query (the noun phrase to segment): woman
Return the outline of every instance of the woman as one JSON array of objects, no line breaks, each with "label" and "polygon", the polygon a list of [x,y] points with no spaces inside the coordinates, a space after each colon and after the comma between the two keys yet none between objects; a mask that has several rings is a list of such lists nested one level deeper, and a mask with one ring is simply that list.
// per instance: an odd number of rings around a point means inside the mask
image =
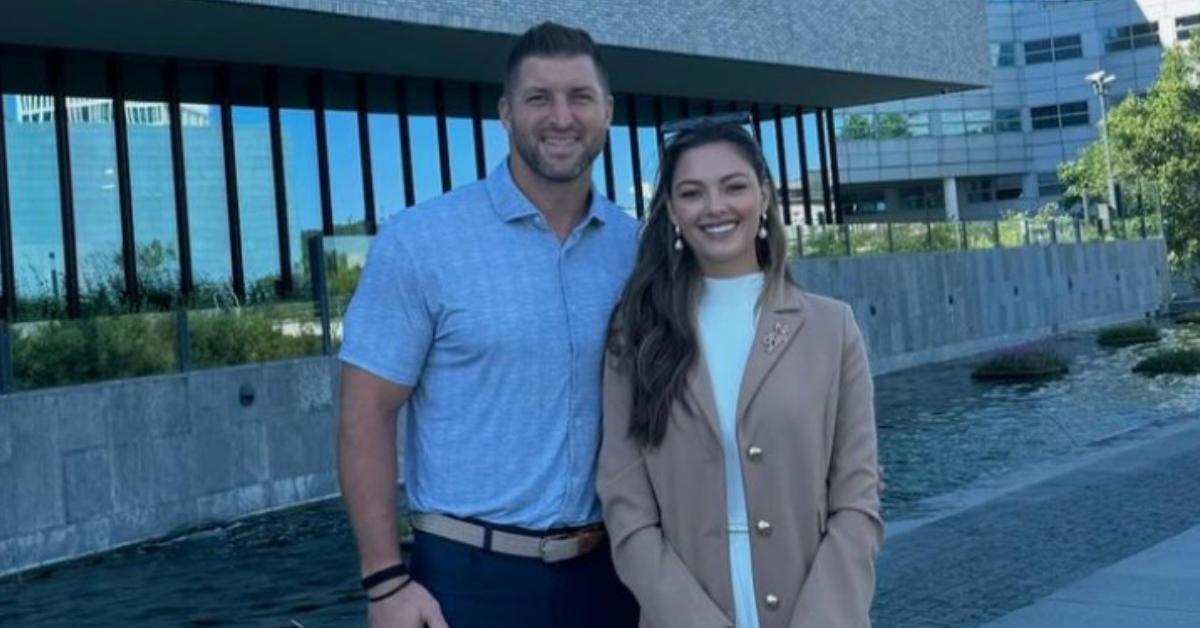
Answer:
[{"label": "woman", "polygon": [[847,305],[800,291],[786,270],[786,243],[769,172],[757,143],[736,120],[709,118],[686,121],[680,131],[667,136],[657,185],[633,273],[612,318],[604,385],[604,435],[599,464],[599,489],[618,574],[641,603],[643,628],[866,627],[874,586],[874,559],[884,534],[879,508],[872,382],[860,333]]}]

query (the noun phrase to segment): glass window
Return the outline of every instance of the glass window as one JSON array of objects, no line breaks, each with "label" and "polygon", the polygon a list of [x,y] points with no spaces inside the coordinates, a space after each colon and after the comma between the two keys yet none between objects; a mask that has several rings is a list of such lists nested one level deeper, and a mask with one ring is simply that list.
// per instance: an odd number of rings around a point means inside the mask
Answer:
[{"label": "glass window", "polygon": [[210,304],[215,300],[228,299],[232,292],[232,270],[222,131],[222,111],[215,103],[216,68],[189,65],[180,69],[183,117],[182,128],[192,267],[197,302]]},{"label": "glass window", "polygon": [[310,285],[307,238],[322,235],[319,172],[316,137],[316,118],[309,99],[309,78],[303,74],[280,71],[280,116],[285,186],[288,218],[288,234],[294,286],[297,294],[307,294]]},{"label": "glass window", "polygon": [[775,131],[774,118],[774,109],[768,106],[760,106],[761,116],[759,124],[762,150],[775,186],[778,190],[781,184],[780,177],[778,143],[778,138]]},{"label": "glass window", "polygon": [[1137,24],[1130,27],[1130,32],[1132,40],[1132,44],[1134,48],[1141,48],[1159,45],[1158,26],[1157,22]]},{"label": "glass window", "polygon": [[609,136],[609,144],[612,154],[614,181],[615,203],[631,215],[636,215],[636,203],[634,193],[633,164],[630,137],[630,129],[628,125],[627,102],[628,96],[615,97],[613,121],[610,127]]},{"label": "glass window", "polygon": [[[904,138],[912,135],[908,122],[911,116],[901,113],[885,113],[879,115],[878,122],[878,134],[881,139],[900,138]],[[928,124],[926,120],[926,133],[928,130]]]},{"label": "glass window", "polygon": [[1051,62],[1054,60],[1053,53],[1052,40],[1048,39],[1024,41],[1024,47],[1025,65],[1031,65]]},{"label": "glass window", "polygon": [[367,121],[371,158],[371,173],[377,223],[382,224],[406,206],[398,110],[395,85],[393,80],[373,77],[367,80]]},{"label": "glass window", "polygon": [[67,97],[66,101],[69,137],[76,249],[83,312],[92,314],[120,312],[124,299],[124,280],[121,221],[115,139],[114,102],[108,92],[106,82],[107,71],[104,58],[90,56],[67,57],[65,64]]},{"label": "glass window", "polygon": [[498,112],[498,102],[502,91],[499,85],[486,85],[480,87],[481,108],[483,120],[483,125],[485,160],[489,172],[499,166],[507,156],[509,143],[507,133],[499,119]]},{"label": "glass window", "polygon": [[131,193],[136,249],[136,267],[139,291],[144,304],[153,309],[168,309],[174,303],[179,283],[178,239],[170,131],[170,113],[162,83],[162,68],[156,65],[128,63],[126,67],[126,107]]},{"label": "glass window", "polygon": [[1035,107],[1030,109],[1032,128],[1035,130],[1053,128],[1057,128],[1060,126],[1058,105],[1048,105],[1050,106]]},{"label": "glass window", "polygon": [[64,261],[53,99],[46,81],[46,67],[44,58],[7,52],[0,60],[5,80],[3,99],[9,192],[12,226],[16,315],[18,319],[36,319],[61,316],[65,309]]},{"label": "glass window", "polygon": [[444,84],[444,98],[449,156],[452,185],[456,187],[478,180],[473,124],[467,83],[447,81]]},{"label": "glass window", "polygon": [[855,191],[848,193],[844,192],[844,206],[848,208],[848,213],[855,214],[873,214],[882,213],[887,210],[884,191],[879,189],[867,190]]},{"label": "glass window", "polygon": [[1063,127],[1085,125],[1089,124],[1088,107],[1087,101],[1078,101],[1078,102],[1059,104],[1060,114],[1060,122]]},{"label": "glass window", "polygon": [[941,209],[943,205],[943,193],[938,185],[925,185],[901,188],[899,193],[901,208],[907,210],[920,210]]},{"label": "glass window", "polygon": [[847,140],[854,140],[873,139],[877,136],[875,124],[875,115],[870,113],[854,113],[846,115],[842,132],[842,137]]},{"label": "glass window", "polygon": [[648,212],[658,172],[659,154],[658,138],[655,123],[655,117],[652,97],[636,97],[636,104],[637,132],[642,186],[643,208]]},{"label": "glass window", "polygon": [[1176,18],[1176,36],[1179,41],[1183,41],[1189,39],[1194,31],[1200,28],[1200,14]]},{"label": "glass window", "polygon": [[1002,176],[995,179],[995,196],[996,200],[1011,200],[1020,199],[1023,195],[1023,186],[1021,176]]},{"label": "glass window", "polygon": [[438,139],[432,80],[410,79],[407,83],[407,93],[411,149],[415,199],[417,203],[439,196],[443,193],[440,162],[441,156],[441,149]]},{"label": "glass window", "polygon": [[1058,196],[1064,193],[1065,187],[1060,181],[1056,172],[1042,172],[1037,175],[1039,194],[1040,197]]},{"label": "glass window", "polygon": [[967,134],[983,134],[992,132],[992,110],[968,110],[964,112],[965,124],[965,129]]},{"label": "glass window", "polygon": [[824,109],[819,112],[806,111],[802,116],[805,139],[805,149],[808,171],[805,176],[805,182],[810,186],[810,193],[812,216],[814,223],[820,223],[824,220],[823,216],[825,211],[825,188],[822,182],[822,176],[823,158],[821,154],[819,135],[824,127]]},{"label": "glass window", "polygon": [[1114,52],[1128,50],[1150,46],[1159,45],[1157,21],[1149,23],[1142,23],[1116,28],[1110,28],[1105,30],[1105,48],[1107,52]]},{"label": "glass window", "polygon": [[327,74],[324,80],[326,141],[334,228],[337,234],[359,234],[366,233],[363,177],[356,96],[357,91],[354,78],[348,75],[336,74]]},{"label": "glass window", "polygon": [[967,180],[967,199],[968,203],[985,203],[995,200],[994,180],[990,178]]},{"label": "glass window", "polygon": [[1010,67],[1015,65],[1015,46],[1013,42],[991,42],[989,45],[992,67]]},{"label": "glass window", "polygon": [[1082,44],[1080,35],[1073,35],[1069,36],[1053,38],[1054,56],[1055,61],[1061,61],[1078,58],[1082,57]]},{"label": "glass window", "polygon": [[951,136],[962,135],[966,132],[965,127],[964,112],[960,110],[955,111],[944,111],[940,112],[941,124],[941,134]]},{"label": "glass window", "polygon": [[999,133],[1012,132],[1022,132],[1021,113],[1019,109],[1000,109],[995,111],[995,132]]},{"label": "glass window", "polygon": [[787,164],[789,177],[788,186],[792,224],[802,224],[804,215],[803,200],[803,189],[805,178],[801,174],[800,150],[795,113],[793,112],[785,116],[782,121],[785,158]]},{"label": "glass window", "polygon": [[923,137],[931,135],[930,115],[927,111],[926,112],[910,113],[906,114],[907,120],[907,130],[909,135],[915,137]]},{"label": "glass window", "polygon": [[234,78],[233,93],[242,104],[234,104],[231,110],[233,126],[241,243],[245,284],[248,299],[252,301],[273,298],[280,271],[279,252],[272,153],[268,110],[262,103],[263,78],[259,72],[247,72]]}]

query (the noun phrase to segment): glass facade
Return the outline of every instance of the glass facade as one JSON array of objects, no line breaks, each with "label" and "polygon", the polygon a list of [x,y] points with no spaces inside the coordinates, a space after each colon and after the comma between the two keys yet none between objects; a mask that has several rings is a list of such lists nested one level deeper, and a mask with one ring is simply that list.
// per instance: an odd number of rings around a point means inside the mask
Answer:
[{"label": "glass facade", "polygon": [[[0,317],[18,321],[188,307],[231,306],[310,296],[308,242],[311,236],[368,233],[403,209],[486,175],[508,156],[507,136],[496,110],[501,86],[432,79],[349,74],[289,68],[251,67],[14,48],[0,52],[0,88],[3,94],[4,186],[11,227],[0,236]],[[766,158],[792,223],[840,221],[830,202],[838,187],[829,111],[776,103],[733,103],[616,93],[608,143],[592,169],[594,186],[634,216],[647,212],[659,166],[662,123],[735,108],[755,112]],[[887,137],[929,134],[928,113],[870,119],[871,134]]]}]

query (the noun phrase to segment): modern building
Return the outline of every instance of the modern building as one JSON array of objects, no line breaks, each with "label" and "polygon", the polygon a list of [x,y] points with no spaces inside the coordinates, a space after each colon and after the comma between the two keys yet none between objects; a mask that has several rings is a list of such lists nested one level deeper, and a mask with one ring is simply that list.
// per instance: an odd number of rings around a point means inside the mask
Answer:
[{"label": "modern building", "polygon": [[987,32],[992,79],[990,88],[842,109],[835,113],[843,209],[851,221],[908,221],[947,218],[992,219],[1007,210],[1030,211],[1059,200],[1064,188],[1056,174],[1059,163],[1075,159],[1079,151],[1099,138],[1100,102],[1085,76],[1100,70],[1115,76],[1108,99],[1110,107],[1131,93],[1144,94],[1157,78],[1163,49],[1200,32],[1200,0],[987,0]]},{"label": "modern building", "polygon": [[[833,109],[978,88],[990,79],[982,2],[859,0],[839,4],[813,0],[780,0],[734,5],[529,0],[521,3],[362,0],[42,0],[6,6],[0,25],[0,318],[19,321],[63,314],[69,317],[160,306],[163,287],[193,303],[221,294],[240,301],[305,294],[305,239],[308,234],[372,233],[390,214],[484,175],[506,155],[506,138],[495,112],[504,57],[515,36],[537,21],[551,19],[588,28],[602,45],[611,73],[617,108],[607,148],[593,171],[596,188],[636,215],[646,210],[663,122],[733,108],[751,110],[792,222],[838,221],[839,148],[833,136]],[[860,46],[862,33],[871,33],[872,46]]]}]

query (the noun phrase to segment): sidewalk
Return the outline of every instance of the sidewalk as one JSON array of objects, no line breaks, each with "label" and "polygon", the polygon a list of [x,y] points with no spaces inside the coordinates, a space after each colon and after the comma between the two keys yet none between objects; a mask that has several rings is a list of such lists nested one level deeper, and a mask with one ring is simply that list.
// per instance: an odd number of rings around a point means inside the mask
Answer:
[{"label": "sidewalk", "polygon": [[1147,550],[1099,571],[1031,605],[986,625],[987,628],[1194,628],[1200,625],[1200,525]]},{"label": "sidewalk", "polygon": [[887,539],[877,564],[877,591],[872,615],[876,628],[1037,628],[1044,627],[1200,627],[1200,423],[1194,416],[1158,433],[1131,437],[1130,444],[1104,452],[1083,464]]}]

